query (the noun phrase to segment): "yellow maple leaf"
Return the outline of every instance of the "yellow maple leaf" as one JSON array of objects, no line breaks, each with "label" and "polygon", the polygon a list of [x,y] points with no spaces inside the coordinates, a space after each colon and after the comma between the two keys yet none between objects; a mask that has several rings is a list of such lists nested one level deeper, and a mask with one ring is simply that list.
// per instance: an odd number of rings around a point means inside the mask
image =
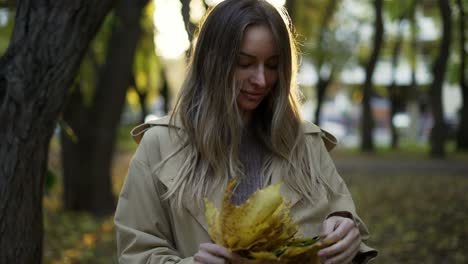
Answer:
[{"label": "yellow maple leaf", "polygon": [[285,203],[280,191],[281,183],[276,183],[256,192],[244,203],[240,205],[234,205],[231,201],[235,184],[235,178],[227,186],[223,196],[221,209],[216,208],[209,200],[205,198],[205,212],[210,236],[213,241],[246,258],[246,263],[252,264],[261,263],[318,263],[317,251],[333,243],[316,239],[301,239],[293,237],[298,233],[298,227],[289,216],[290,206]]}]

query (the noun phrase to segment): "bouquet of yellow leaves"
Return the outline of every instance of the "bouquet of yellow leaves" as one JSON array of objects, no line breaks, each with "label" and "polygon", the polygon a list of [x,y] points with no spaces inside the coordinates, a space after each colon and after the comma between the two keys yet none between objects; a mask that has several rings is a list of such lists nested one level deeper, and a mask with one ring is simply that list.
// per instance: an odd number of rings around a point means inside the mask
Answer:
[{"label": "bouquet of yellow leaves", "polygon": [[333,243],[328,241],[323,241],[318,238],[303,239],[295,237],[299,227],[294,223],[289,215],[289,206],[285,203],[280,191],[280,183],[275,184],[256,192],[242,205],[236,206],[231,201],[235,184],[234,180],[228,184],[223,196],[222,208],[218,209],[205,197],[206,216],[210,237],[215,243],[223,246],[245,258],[247,263],[320,263],[317,255],[317,251]]}]

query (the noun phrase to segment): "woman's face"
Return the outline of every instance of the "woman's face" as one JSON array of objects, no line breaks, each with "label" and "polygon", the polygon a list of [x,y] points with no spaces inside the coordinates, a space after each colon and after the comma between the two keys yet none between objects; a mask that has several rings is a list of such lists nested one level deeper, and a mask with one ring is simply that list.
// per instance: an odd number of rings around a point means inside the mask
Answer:
[{"label": "woman's face", "polygon": [[244,117],[250,117],[253,110],[257,108],[264,98],[270,94],[272,88],[278,80],[278,64],[279,56],[272,33],[269,28],[263,25],[253,25],[246,28],[244,33],[240,52],[234,74],[237,83],[241,85],[239,94],[237,98],[237,104]]}]

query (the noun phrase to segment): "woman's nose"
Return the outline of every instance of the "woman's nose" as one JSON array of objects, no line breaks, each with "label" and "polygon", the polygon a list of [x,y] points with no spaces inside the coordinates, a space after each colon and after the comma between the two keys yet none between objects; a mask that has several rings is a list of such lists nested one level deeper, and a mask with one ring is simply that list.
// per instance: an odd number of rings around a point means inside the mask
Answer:
[{"label": "woman's nose", "polygon": [[252,74],[253,74],[252,79],[251,77],[251,82],[256,85],[261,87],[265,87],[266,85],[265,69],[263,65],[259,65],[261,66],[258,66]]}]

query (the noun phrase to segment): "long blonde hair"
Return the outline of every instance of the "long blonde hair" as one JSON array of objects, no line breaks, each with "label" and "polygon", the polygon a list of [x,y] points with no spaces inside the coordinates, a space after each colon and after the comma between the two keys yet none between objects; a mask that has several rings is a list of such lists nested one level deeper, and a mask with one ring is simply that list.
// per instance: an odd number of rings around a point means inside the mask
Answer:
[{"label": "long blonde hair", "polygon": [[171,119],[180,118],[183,128],[183,133],[179,135],[184,142],[184,150],[188,154],[173,184],[164,196],[165,198],[174,197],[179,206],[185,194],[199,201],[214,189],[225,185],[231,177],[242,174],[239,158],[239,149],[242,127],[242,121],[236,101],[240,86],[234,81],[234,71],[240,50],[243,33],[248,26],[261,24],[269,27],[275,39],[279,54],[278,80],[268,97],[264,99],[254,113],[252,120],[256,133],[270,152],[265,166],[274,163],[286,168],[283,182],[293,190],[312,201],[323,190],[320,177],[311,166],[309,154],[313,152],[307,150],[299,108],[299,95],[295,79],[297,71],[297,56],[296,45],[290,20],[284,8],[276,7],[263,0],[225,0],[212,9],[202,23],[191,57],[186,78],[178,97]]}]

